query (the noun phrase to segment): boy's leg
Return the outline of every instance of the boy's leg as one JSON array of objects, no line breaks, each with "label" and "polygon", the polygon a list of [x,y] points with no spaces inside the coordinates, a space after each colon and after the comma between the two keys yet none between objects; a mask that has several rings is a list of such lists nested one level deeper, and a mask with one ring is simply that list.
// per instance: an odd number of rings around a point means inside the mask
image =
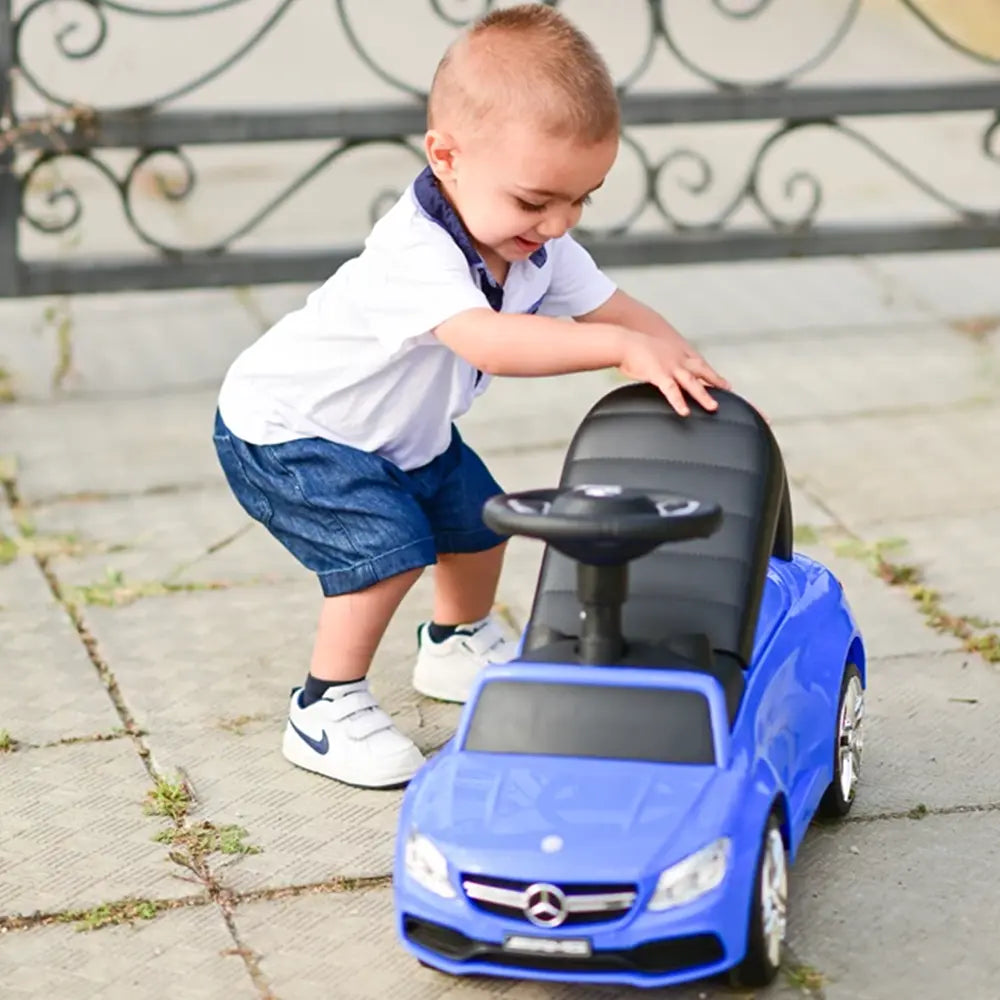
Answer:
[{"label": "boy's leg", "polygon": [[343,683],[359,680],[366,676],[376,650],[391,619],[399,604],[421,574],[422,569],[414,569],[388,578],[362,591],[323,598],[310,667],[310,676],[324,682]]},{"label": "boy's leg", "polygon": [[376,703],[369,690],[366,675],[375,650],[396,608],[425,566],[435,563],[436,555],[431,529],[420,507],[392,466],[375,456],[315,438],[271,446],[253,446],[233,436],[218,418],[213,439],[227,480],[244,509],[263,524],[299,562],[317,574],[324,596],[309,674],[303,686],[292,690],[282,753],[296,765],[358,786],[383,787],[405,783],[423,763],[423,754]]},{"label": "boy's leg", "polygon": [[367,787],[391,787],[408,781],[425,760],[414,743],[394,726],[390,717],[380,708],[368,688],[367,675],[374,653],[399,603],[419,577],[423,569],[416,568],[391,576],[363,590],[325,597],[322,604],[309,674],[302,688],[293,690],[283,742],[283,756],[298,766],[352,784]]},{"label": "boy's leg", "polygon": [[437,564],[434,569],[434,590],[433,623],[446,626],[479,621],[489,615],[494,605],[506,547],[506,542],[482,551],[455,553],[439,553]]},{"label": "boy's leg", "polygon": [[414,689],[432,698],[464,703],[477,673],[490,662],[506,662],[517,652],[516,635],[493,611],[507,540],[489,529],[482,520],[482,508],[486,499],[503,491],[475,452],[463,443],[456,430],[450,449],[426,473],[422,471],[423,485],[434,490],[422,503],[434,533],[439,556],[435,571],[434,620],[422,624],[418,631],[419,652],[413,678]]}]

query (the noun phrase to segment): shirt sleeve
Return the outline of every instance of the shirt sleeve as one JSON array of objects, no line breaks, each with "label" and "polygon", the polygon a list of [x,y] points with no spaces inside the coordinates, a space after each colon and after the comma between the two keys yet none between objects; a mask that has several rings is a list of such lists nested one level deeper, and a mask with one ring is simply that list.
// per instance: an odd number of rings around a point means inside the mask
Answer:
[{"label": "shirt sleeve", "polygon": [[367,311],[371,332],[388,351],[396,352],[409,341],[431,333],[439,324],[460,313],[477,308],[490,309],[489,303],[471,275],[469,265],[461,251],[449,240],[407,243],[390,251],[380,250],[376,267],[377,275]]},{"label": "shirt sleeve", "polygon": [[569,234],[565,235],[549,243],[547,248],[551,256],[552,273],[549,287],[539,309],[540,313],[552,316],[579,316],[592,311],[607,301],[618,287],[596,264],[588,251]]}]

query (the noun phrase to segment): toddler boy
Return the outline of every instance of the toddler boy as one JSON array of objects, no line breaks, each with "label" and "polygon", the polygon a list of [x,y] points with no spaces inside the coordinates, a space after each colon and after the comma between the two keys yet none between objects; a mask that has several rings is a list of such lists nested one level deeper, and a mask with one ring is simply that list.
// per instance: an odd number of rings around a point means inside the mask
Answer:
[{"label": "toddler boy", "polygon": [[592,44],[564,16],[546,5],[530,4],[497,10],[479,21],[451,46],[436,71],[428,103],[427,167],[369,234],[364,250],[235,360],[221,388],[213,438],[226,477],[241,505],[317,576],[324,594],[308,677],[291,697],[282,753],[297,766],[362,787],[393,787],[409,780],[425,758],[373,699],[366,678],[375,650],[396,607],[427,565],[435,565],[433,618],[420,626],[413,683],[418,693],[462,703],[479,669],[514,655],[514,639],[492,614],[506,541],[483,525],[481,507],[502,489],[453,425],[495,376],[542,376],[606,368],[657,385],[679,413],[688,413],[685,392],[709,410],[716,408],[705,385],[728,385],[663,318],[618,289],[570,234],[590,194],[602,184],[617,155],[620,118],[613,81]]}]

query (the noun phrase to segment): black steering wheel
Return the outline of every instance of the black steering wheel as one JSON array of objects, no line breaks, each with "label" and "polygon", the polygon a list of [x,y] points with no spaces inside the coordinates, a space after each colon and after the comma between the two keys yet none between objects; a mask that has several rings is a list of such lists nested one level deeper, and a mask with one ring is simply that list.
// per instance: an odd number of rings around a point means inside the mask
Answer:
[{"label": "black steering wheel", "polygon": [[527,536],[543,540],[570,558],[589,565],[621,565],[648,553],[661,544],[707,537],[717,530],[723,518],[719,505],[668,493],[648,492],[612,485],[594,484],[528,491],[494,496],[485,503],[483,513],[484,522],[498,534]]}]

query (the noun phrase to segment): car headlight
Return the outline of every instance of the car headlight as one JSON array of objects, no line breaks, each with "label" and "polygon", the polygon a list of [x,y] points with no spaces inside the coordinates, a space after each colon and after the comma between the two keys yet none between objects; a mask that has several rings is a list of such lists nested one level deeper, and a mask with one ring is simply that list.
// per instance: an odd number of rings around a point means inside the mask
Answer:
[{"label": "car headlight", "polygon": [[404,852],[404,862],[406,873],[416,882],[429,891],[444,898],[455,898],[456,891],[449,878],[447,861],[442,853],[432,841],[413,828],[408,835]]},{"label": "car headlight", "polygon": [[722,882],[727,870],[731,846],[729,838],[720,838],[704,848],[690,855],[663,871],[659,876],[656,887],[648,905],[649,910],[662,911],[691,902],[715,888]]}]

